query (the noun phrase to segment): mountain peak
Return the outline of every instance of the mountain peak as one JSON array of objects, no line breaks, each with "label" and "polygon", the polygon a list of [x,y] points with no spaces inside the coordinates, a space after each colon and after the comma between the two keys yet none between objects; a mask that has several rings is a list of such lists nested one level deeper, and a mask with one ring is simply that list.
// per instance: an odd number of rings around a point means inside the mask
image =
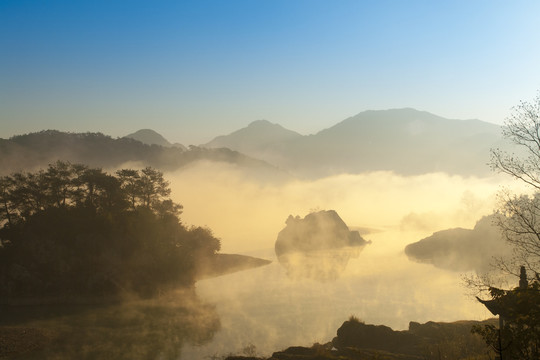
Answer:
[{"label": "mountain peak", "polygon": [[280,126],[280,125],[272,123],[270,121],[263,119],[259,119],[261,120],[256,120],[252,122],[248,125],[248,127],[252,127],[269,126]]},{"label": "mountain peak", "polygon": [[267,144],[272,144],[279,143],[296,138],[302,137],[302,135],[287,129],[278,124],[272,123],[266,120],[257,120],[252,122],[247,126],[228,135],[217,137],[210,142],[204,145],[204,146],[212,148],[221,147],[225,147],[242,152],[250,152],[254,149]]},{"label": "mountain peak", "polygon": [[248,129],[251,131],[268,131],[268,130],[276,132],[288,132],[293,133],[292,131],[288,130],[279,124],[273,123],[267,120],[263,119],[259,120],[256,120],[252,122],[245,128],[243,129]]},{"label": "mountain peak", "polygon": [[412,108],[395,108],[397,109],[379,110],[367,110],[350,117],[331,127],[320,131],[319,134],[326,136],[330,134],[335,137],[338,133],[343,136],[371,132],[388,135],[395,134],[400,138],[405,134],[411,135],[430,134],[446,134],[448,138],[452,134],[459,137],[465,134],[471,135],[481,133],[486,133],[498,134],[500,130],[498,125],[478,120],[460,120],[444,118],[426,111],[417,110]]},{"label": "mountain peak", "polygon": [[166,147],[172,146],[170,142],[163,137],[162,135],[151,129],[141,129],[124,137],[131,138],[139,141],[145,144],[150,145],[158,145]]}]

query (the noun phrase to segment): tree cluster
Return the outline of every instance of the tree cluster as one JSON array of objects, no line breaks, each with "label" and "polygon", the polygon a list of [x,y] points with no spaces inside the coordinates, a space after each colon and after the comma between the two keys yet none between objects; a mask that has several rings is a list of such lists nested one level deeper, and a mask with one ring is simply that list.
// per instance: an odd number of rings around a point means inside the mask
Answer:
[{"label": "tree cluster", "polygon": [[520,265],[525,265],[531,274],[540,273],[540,92],[532,102],[522,102],[514,108],[512,114],[506,120],[503,130],[503,136],[517,146],[516,151],[511,153],[497,149],[492,150],[491,167],[497,171],[509,175],[529,187],[531,194],[514,194],[510,192],[501,192],[501,204],[497,216],[497,223],[505,238],[513,247],[515,256],[511,259],[501,259],[498,263],[503,270],[519,277]]},{"label": "tree cluster", "polygon": [[179,218],[183,206],[173,202],[169,197],[171,191],[161,172],[148,167],[141,170],[123,169],[109,175],[101,169],[63,162],[57,162],[46,169],[35,172],[19,172],[0,178],[0,296],[44,296],[113,295],[123,292],[134,292],[141,295],[151,295],[174,287],[191,285],[195,280],[196,264],[200,258],[214,255],[220,248],[220,242],[207,228],[183,226]]}]

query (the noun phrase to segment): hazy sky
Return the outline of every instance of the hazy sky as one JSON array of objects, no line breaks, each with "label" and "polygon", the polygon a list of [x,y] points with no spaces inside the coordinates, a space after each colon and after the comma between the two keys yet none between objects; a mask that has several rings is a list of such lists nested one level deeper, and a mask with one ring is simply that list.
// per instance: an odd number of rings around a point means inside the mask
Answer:
[{"label": "hazy sky", "polygon": [[121,136],[141,128],[153,128],[170,140],[190,144],[198,144],[238,129],[257,119],[266,119],[304,134],[315,133],[363,110],[411,107],[449,118],[475,118],[500,124],[519,100],[532,100],[540,86],[540,1],[376,1],[318,0],[122,1],[106,0],[48,1],[0,0],[0,138],[48,128],[69,131],[99,131],[114,136]]}]

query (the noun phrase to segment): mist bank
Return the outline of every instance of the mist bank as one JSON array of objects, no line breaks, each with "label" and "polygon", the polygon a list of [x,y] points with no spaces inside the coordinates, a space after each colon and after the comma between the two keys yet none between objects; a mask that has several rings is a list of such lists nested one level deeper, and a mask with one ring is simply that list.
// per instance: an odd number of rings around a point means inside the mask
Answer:
[{"label": "mist bank", "polygon": [[[376,172],[360,174],[342,174],[314,180],[293,179],[277,182],[260,182],[252,173],[257,171],[247,170],[235,165],[203,161],[164,175],[170,180],[175,200],[186,206],[182,218],[186,223],[207,225],[222,239],[223,251],[230,252],[256,251],[273,248],[277,235],[285,225],[289,214],[304,216],[311,212],[326,209],[334,209],[351,229],[360,228],[378,231],[398,228],[409,231],[420,231],[422,235],[418,240],[442,229],[455,227],[472,228],[478,219],[493,212],[496,205],[495,196],[502,186],[517,187],[510,179],[494,175],[487,178],[452,176],[442,173],[434,173],[411,176],[404,176],[389,172]],[[399,239],[395,239],[395,244],[408,245]],[[369,241],[369,235],[364,236]]]},{"label": "mist bank", "polygon": [[[466,319],[482,320],[491,316],[474,298],[467,297],[459,274],[422,263],[410,261],[404,251],[406,245],[427,237],[442,229],[458,228],[471,229],[480,218],[491,213],[496,205],[495,195],[503,185],[514,186],[511,180],[495,176],[487,178],[454,176],[442,173],[406,176],[388,172],[376,172],[360,174],[342,174],[314,180],[295,179],[277,184],[270,182],[258,182],[245,175],[245,169],[233,165],[200,162],[166,175],[179,201],[186,205],[183,220],[189,223],[201,223],[211,227],[222,240],[223,251],[241,253],[276,260],[275,244],[281,230],[285,228],[290,215],[304,217],[310,213],[334,209],[350,229],[363,229],[362,238],[372,242],[356,257],[351,257],[341,275],[335,280],[322,282],[306,277],[289,277],[285,268],[275,261],[268,266],[215,279],[203,280],[196,285],[201,297],[216,305],[222,321],[222,329],[209,344],[202,347],[189,346],[183,349],[186,358],[196,358],[238,351],[253,343],[261,353],[266,355],[289,346],[310,346],[315,342],[324,343],[333,337],[344,319],[354,314],[369,323],[386,325],[399,330],[406,329],[410,321],[423,322],[431,321],[448,322]],[[193,192],[194,187],[205,191]]]}]

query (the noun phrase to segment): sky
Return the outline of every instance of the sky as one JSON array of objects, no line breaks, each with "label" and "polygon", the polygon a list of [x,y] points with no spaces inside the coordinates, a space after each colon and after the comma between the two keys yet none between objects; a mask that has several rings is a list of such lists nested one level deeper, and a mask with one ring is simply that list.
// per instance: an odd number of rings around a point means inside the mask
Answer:
[{"label": "sky", "polygon": [[246,126],[254,120],[265,119],[304,134],[316,133],[362,111],[410,107],[455,119],[477,119],[501,124],[520,100],[532,100],[540,88],[540,20],[540,1],[474,1],[276,0],[120,1],[110,0],[48,1],[0,0],[0,138],[47,129],[77,132],[99,131],[117,138],[142,128],[153,128],[172,142],[197,145]]}]

